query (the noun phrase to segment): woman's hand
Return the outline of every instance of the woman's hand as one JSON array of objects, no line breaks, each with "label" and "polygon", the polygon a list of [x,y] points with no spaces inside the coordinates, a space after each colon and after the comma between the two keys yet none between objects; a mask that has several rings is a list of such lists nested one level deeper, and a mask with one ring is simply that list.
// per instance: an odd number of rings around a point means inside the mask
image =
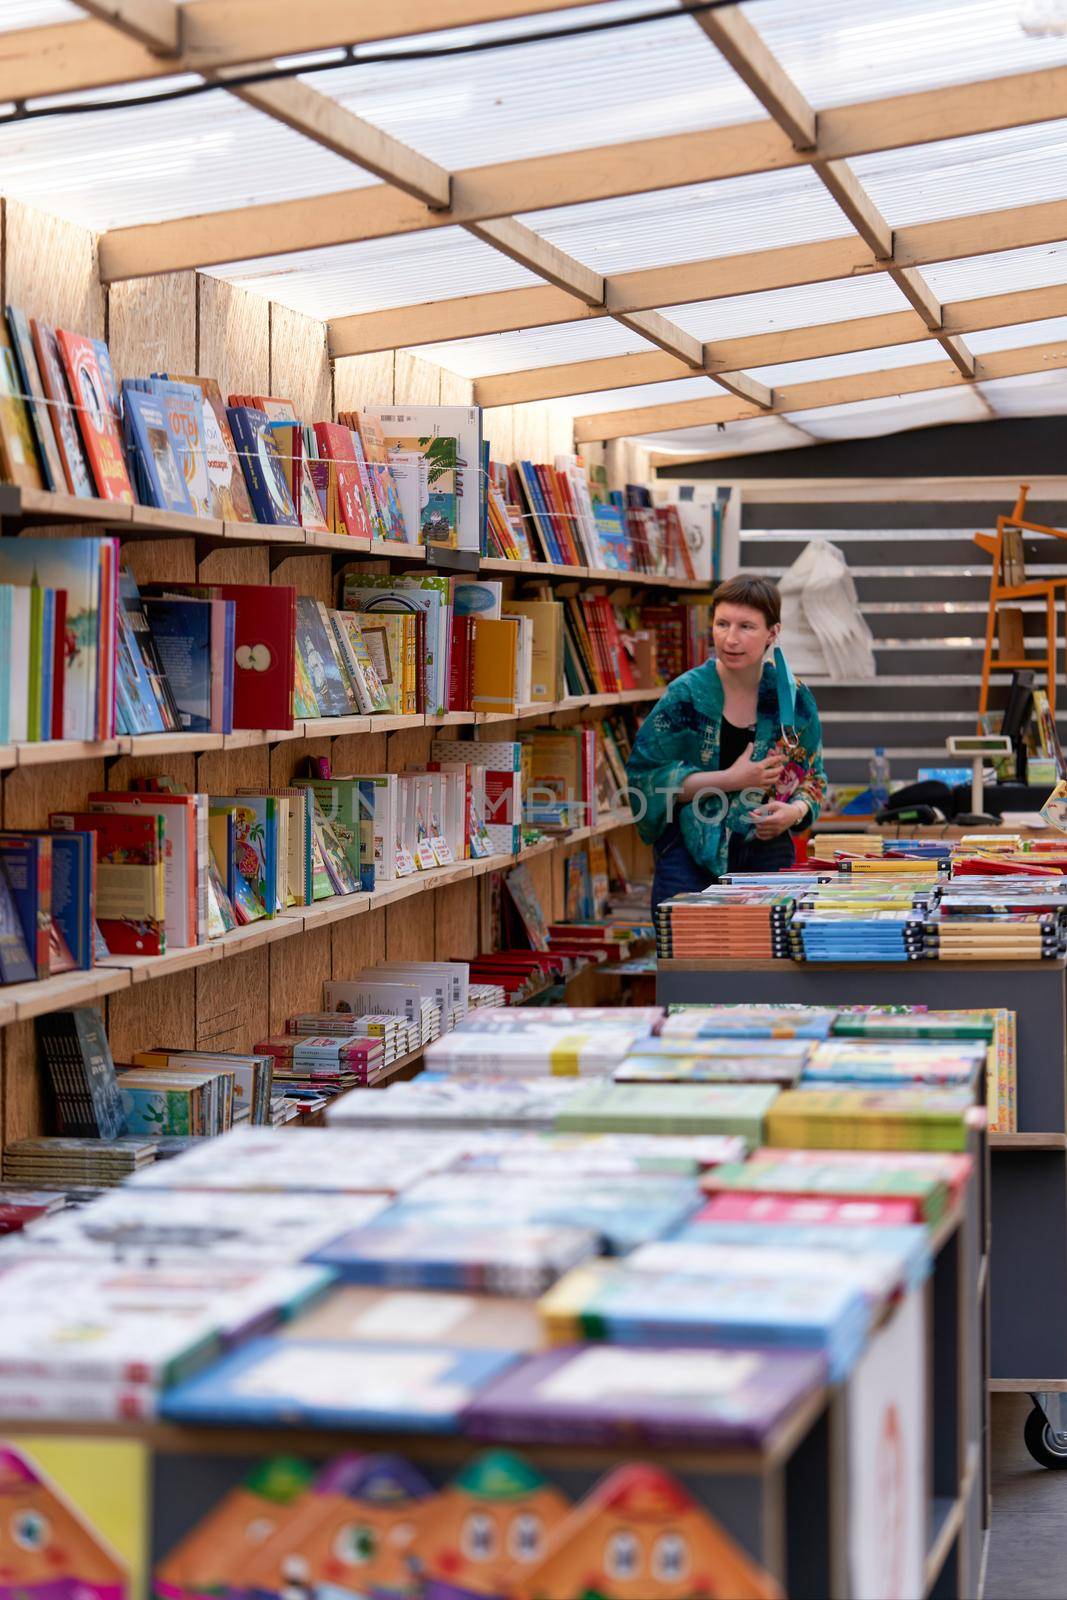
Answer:
[{"label": "woman's hand", "polygon": [[754,746],[751,742],[744,753],[723,773],[721,786],[726,790],[737,791],[748,789],[768,789],[775,783],[784,768],[784,759],[779,752],[773,751],[759,760],[751,759]]},{"label": "woman's hand", "polygon": [[808,808],[800,802],[773,800],[751,810],[751,815],[755,823],[756,838],[763,840],[769,840],[786,833],[789,829],[798,825]]}]

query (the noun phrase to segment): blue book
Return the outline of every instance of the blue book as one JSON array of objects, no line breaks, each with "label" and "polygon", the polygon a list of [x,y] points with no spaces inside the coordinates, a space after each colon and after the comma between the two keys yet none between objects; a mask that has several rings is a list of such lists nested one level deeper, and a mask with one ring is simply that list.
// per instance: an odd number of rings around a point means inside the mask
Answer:
[{"label": "blue book", "polygon": [[227,408],[227,415],[257,521],[269,525],[299,526],[299,519],[294,507],[275,439],[266,413],[256,408],[239,406]]},{"label": "blue book", "polygon": [[51,835],[18,831],[0,833],[0,854],[9,892],[30,958],[34,965],[33,978],[45,978],[50,975],[51,963],[50,940],[51,907],[48,887],[51,875]]},{"label": "blue book", "polygon": [[115,653],[116,709],[116,732],[130,735],[176,731],[181,727],[180,719],[149,629],[137,583],[130,571],[123,569],[119,576],[119,602],[116,610]]},{"label": "blue book", "polygon": [[[0,744],[7,743],[11,736],[12,659],[10,650],[0,650]],[[0,639],[12,639],[14,626],[14,586],[0,582]]]},{"label": "blue book", "polygon": [[75,970],[88,970],[94,965],[93,956],[95,835],[87,830],[52,833],[52,885],[51,904],[52,920]]},{"label": "blue book", "polygon": [[34,981],[38,977],[36,966],[30,955],[30,948],[25,938],[20,917],[3,859],[0,857],[0,985]]},{"label": "blue book", "polygon": [[169,1420],[184,1423],[211,1423],[259,1426],[301,1426],[326,1429],[379,1429],[442,1433],[457,1433],[463,1413],[480,1391],[518,1361],[518,1353],[450,1347],[441,1343],[399,1347],[394,1343],[369,1343],[263,1336],[235,1350],[210,1369],[164,1392],[159,1413]]},{"label": "blue book", "polygon": [[[375,887],[374,832],[376,786],[373,780],[359,780],[360,847],[359,854],[359,875],[361,891],[373,891]],[[311,835],[308,831],[308,872],[307,881],[311,882]]]},{"label": "blue book", "polygon": [[195,508],[181,463],[175,452],[164,406],[158,396],[123,381],[123,427],[128,455],[134,466],[137,487],[144,503],[160,509],[194,515]]},{"label": "blue book", "polygon": [[555,565],[565,564],[563,553],[557,539],[555,527],[544,498],[534,465],[528,461],[522,461],[519,465],[519,475],[527,494],[548,559]]},{"label": "blue book", "polygon": [[823,1250],[862,1257],[877,1254],[898,1258],[903,1280],[908,1291],[918,1286],[929,1276],[932,1266],[929,1230],[921,1225],[892,1226],[716,1221],[689,1221],[669,1236],[682,1243],[731,1245],[758,1250]]},{"label": "blue book", "polygon": [[212,602],[206,600],[146,597],[143,603],[150,630],[178,710],[183,731],[196,732],[211,732],[212,648]]},{"label": "blue book", "polygon": [[42,591],[41,642],[40,671],[41,676],[39,702],[40,710],[41,739],[46,740],[51,737],[53,714],[53,683],[54,677],[56,594],[55,589],[47,588]]}]

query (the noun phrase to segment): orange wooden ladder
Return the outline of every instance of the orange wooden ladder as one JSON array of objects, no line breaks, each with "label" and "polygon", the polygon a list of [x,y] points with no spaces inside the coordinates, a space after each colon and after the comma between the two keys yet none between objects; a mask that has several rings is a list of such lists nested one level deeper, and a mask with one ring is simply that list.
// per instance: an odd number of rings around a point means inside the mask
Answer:
[{"label": "orange wooden ladder", "polygon": [[[1067,590],[1067,577],[1008,583],[1004,582],[1004,535],[1008,529],[1067,540],[1067,530],[1034,523],[1024,519],[1029,484],[1021,484],[1018,498],[1012,514],[998,517],[995,535],[976,532],[973,541],[993,558],[982,672],[979,709],[980,716],[987,711],[990,677],[994,669],[1011,671],[1029,669],[1045,673],[1049,706],[1054,717],[1056,702],[1057,590]],[[1043,597],[1046,605],[1046,647],[1044,656],[1013,659],[993,656],[998,638],[998,609],[1002,604]]]}]

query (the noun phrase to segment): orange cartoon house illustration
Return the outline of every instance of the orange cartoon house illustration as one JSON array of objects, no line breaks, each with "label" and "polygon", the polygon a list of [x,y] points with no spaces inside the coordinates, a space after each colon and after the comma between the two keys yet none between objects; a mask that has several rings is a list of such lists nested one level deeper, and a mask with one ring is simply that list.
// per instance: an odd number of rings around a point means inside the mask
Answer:
[{"label": "orange cartoon house illustration", "polygon": [[121,1560],[47,1479],[21,1453],[8,1445],[0,1445],[0,1600],[131,1600],[130,1575]]}]

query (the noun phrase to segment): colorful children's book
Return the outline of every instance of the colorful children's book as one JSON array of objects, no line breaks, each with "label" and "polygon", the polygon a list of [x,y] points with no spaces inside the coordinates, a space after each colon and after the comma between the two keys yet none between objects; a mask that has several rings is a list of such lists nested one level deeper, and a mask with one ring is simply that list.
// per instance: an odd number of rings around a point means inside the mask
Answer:
[{"label": "colorful children's book", "polygon": [[118,582],[118,540],[89,538],[53,539],[39,535],[0,541],[0,582],[26,588],[47,588],[66,591],[62,737],[87,740],[110,736],[113,690],[115,619],[113,594]]},{"label": "colorful children's book", "polygon": [[256,520],[267,525],[299,526],[299,519],[295,510],[267,415],[257,408],[241,406],[227,407],[227,415],[240,459]]},{"label": "colorful children's book", "polygon": [[94,341],[59,328],[56,338],[70,387],[82,439],[99,498],[133,504],[134,497],[122,451],[120,435],[107,382],[101,370]]},{"label": "colorful children's book", "polygon": [[278,801],[273,796],[261,794],[211,797],[213,805],[233,808],[235,828],[236,903],[239,920],[253,920],[241,917],[240,906],[246,902],[238,880],[243,880],[255,904],[263,907],[262,915],[272,919],[283,908],[278,899]]},{"label": "colorful children's book", "polygon": [[313,715],[325,717],[350,715],[356,708],[346,689],[346,682],[338,665],[332,629],[321,603],[301,596],[297,601],[297,647],[315,698],[317,708]]},{"label": "colorful children's book", "polygon": [[214,1367],[165,1393],[160,1413],[172,1421],[298,1425],[340,1429],[381,1428],[446,1433],[457,1432],[462,1411],[484,1385],[514,1361],[512,1352],[455,1348],[433,1342],[414,1348],[398,1348],[391,1343],[350,1344],[262,1337],[232,1352]]},{"label": "colorful children's book", "polygon": [[125,1130],[124,1109],[103,1018],[95,1008],[83,1007],[44,1015],[36,1020],[36,1035],[39,1054],[50,1080],[60,1134],[67,1136],[117,1139]]},{"label": "colorful children's book", "polygon": [[[570,1501],[535,1468],[510,1451],[495,1450],[474,1458],[427,1506],[420,1527],[421,1566],[426,1577],[426,1596],[464,1600],[468,1597],[513,1595],[522,1577],[541,1557],[570,1510]],[[471,1528],[479,1529],[480,1538],[470,1538]]]},{"label": "colorful children's book", "polygon": [[83,1517],[70,1499],[53,1484],[30,1455],[5,1442],[0,1448],[0,1507],[6,1526],[13,1531],[5,1551],[1,1595],[14,1596],[81,1595],[87,1600],[124,1600],[132,1594],[130,1568],[96,1527]]},{"label": "colorful children's book", "polygon": [[50,828],[94,833],[96,840],[96,921],[110,954],[148,955],[165,953],[166,945],[164,861],[166,852],[163,816],[148,813],[124,814],[91,811],[83,813],[52,813],[49,818]]},{"label": "colorful children's book", "polygon": [[182,375],[169,375],[169,381],[179,385],[194,387],[200,391],[203,401],[204,449],[207,473],[212,493],[212,515],[228,520],[247,522],[254,520],[247,489],[219,385],[215,379]]},{"label": "colorful children's book", "polygon": [[280,1591],[284,1580],[280,1564],[268,1568],[261,1565],[266,1552],[283,1538],[286,1556],[300,1547],[298,1534],[290,1541],[286,1536],[290,1528],[295,1529],[308,1502],[315,1469],[308,1463],[293,1457],[275,1457],[257,1465],[204,1516],[154,1568],[154,1581],[160,1600],[192,1600],[195,1595],[217,1595],[242,1589],[257,1576],[252,1568],[257,1567],[265,1584],[269,1573],[272,1588]]},{"label": "colorful children's book", "polygon": [[47,395],[43,383],[34,344],[30,319],[24,311],[8,305],[7,318],[20,383],[36,445],[45,488],[67,493],[67,483]]},{"label": "colorful children's book", "polygon": [[37,968],[24,934],[13,891],[8,881],[6,869],[0,858],[0,983],[6,984],[34,981],[37,977]]},{"label": "colorful children's book", "polygon": [[0,316],[0,478],[7,482],[33,488],[43,487],[44,480],[38,458],[34,430],[16,357],[6,325]]},{"label": "colorful children's book", "polygon": [[46,323],[31,318],[30,325],[43,389],[55,431],[56,442],[66,483],[57,485],[80,497],[92,497],[95,492],[92,479],[81,444],[81,437],[58,347],[55,330]]}]

